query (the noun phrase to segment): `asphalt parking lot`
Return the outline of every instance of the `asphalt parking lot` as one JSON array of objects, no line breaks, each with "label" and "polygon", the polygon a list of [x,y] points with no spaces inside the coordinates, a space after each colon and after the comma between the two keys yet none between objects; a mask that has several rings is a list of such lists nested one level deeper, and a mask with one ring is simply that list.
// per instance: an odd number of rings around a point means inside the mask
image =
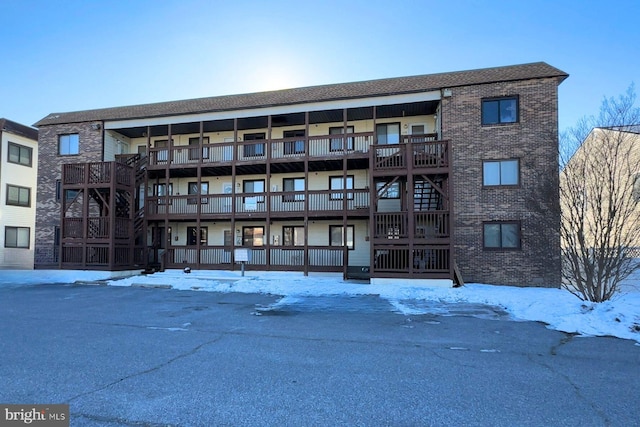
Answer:
[{"label": "asphalt parking lot", "polygon": [[0,291],[0,402],[20,404],[69,403],[72,426],[353,425],[445,425],[566,426],[636,425],[640,417],[637,395],[640,388],[640,347],[633,342],[611,338],[580,338],[547,329],[539,323],[489,319],[466,316],[406,316],[394,313],[387,302],[374,296],[310,299],[304,304],[268,308],[280,298],[274,295],[221,293],[81,285],[1,286]]}]

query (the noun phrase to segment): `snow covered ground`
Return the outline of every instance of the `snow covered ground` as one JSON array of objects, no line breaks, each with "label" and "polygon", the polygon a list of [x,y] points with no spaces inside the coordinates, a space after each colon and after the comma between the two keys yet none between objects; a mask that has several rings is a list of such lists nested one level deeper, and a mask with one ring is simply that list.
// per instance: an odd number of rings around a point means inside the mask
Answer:
[{"label": "snow covered ground", "polygon": [[610,301],[598,304],[581,301],[565,290],[540,288],[523,288],[482,284],[468,284],[460,288],[430,288],[413,286],[399,279],[397,284],[373,285],[363,282],[342,280],[341,274],[314,274],[305,277],[302,273],[248,272],[242,278],[240,272],[202,270],[186,274],[181,270],[172,270],[147,276],[139,275],[110,281],[110,272],[45,270],[25,271],[0,271],[0,285],[59,283],[74,283],[78,281],[103,281],[112,286],[161,286],[184,290],[220,292],[265,293],[284,296],[278,304],[293,304],[298,299],[311,296],[341,295],[345,296],[376,295],[389,301],[397,312],[408,315],[415,315],[431,313],[447,315],[448,303],[483,304],[500,307],[510,314],[513,320],[538,321],[548,324],[548,328],[587,336],[613,336],[637,341],[636,345],[640,345],[640,275],[625,282],[620,293]]}]

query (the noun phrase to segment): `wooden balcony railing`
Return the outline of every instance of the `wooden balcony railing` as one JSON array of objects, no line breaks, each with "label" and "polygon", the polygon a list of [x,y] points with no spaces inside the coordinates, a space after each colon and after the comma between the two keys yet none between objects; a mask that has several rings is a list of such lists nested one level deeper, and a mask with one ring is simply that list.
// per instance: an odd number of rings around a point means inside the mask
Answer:
[{"label": "wooden balcony railing", "polygon": [[[258,248],[250,248],[250,260],[247,264],[251,266],[266,266],[266,255],[268,250],[270,257],[269,268],[293,270],[303,270],[305,263],[305,251],[303,247],[292,247],[273,246]],[[311,269],[328,269],[332,271],[342,271],[344,249],[341,247],[309,246],[307,262]],[[199,248],[199,262],[201,267],[212,266],[218,266],[234,263],[233,252],[230,247],[220,246],[207,246]],[[183,247],[172,247],[167,250],[167,267],[173,267],[198,264],[198,248],[185,246]]]},{"label": "wooden balcony railing", "polygon": [[434,274],[438,274],[444,276],[450,274],[450,251],[448,246],[425,246],[415,247],[412,252],[407,248],[398,248],[391,246],[382,246],[374,249],[374,258],[373,267],[374,273],[392,273],[396,274],[401,273],[405,274],[410,270],[415,273]]},{"label": "wooden balcony railing", "polygon": [[265,213],[267,209],[267,200],[270,200],[270,213],[284,213],[299,212],[303,214],[307,205],[310,212],[339,212],[345,210],[352,212],[368,212],[370,195],[368,189],[355,189],[346,191],[346,199],[344,191],[338,190],[314,190],[308,192],[308,201],[305,201],[305,192],[278,192],[265,194],[247,193],[238,193],[234,196],[225,194],[207,195],[181,195],[161,197],[149,197],[146,202],[147,209],[146,214],[149,218],[159,215],[196,216],[199,206],[201,215],[208,215],[231,214],[234,202],[236,214],[242,214]]},{"label": "wooden balcony railing", "polygon": [[[389,145],[377,145],[373,146],[373,165],[375,169],[380,170],[406,169],[411,164],[413,169],[430,168],[445,168],[449,167],[449,145],[448,141],[427,141],[425,142],[413,142],[405,144]],[[412,141],[419,138],[414,137],[408,140]]]},{"label": "wooden balcony railing", "polygon": [[352,155],[366,157],[374,137],[372,132],[334,135],[303,137],[239,142],[235,143],[218,143],[206,144],[201,147],[189,145],[177,146],[169,148],[150,148],[149,153],[149,166],[165,166],[168,162],[172,165],[189,164],[224,164],[234,161],[242,163],[259,162],[266,162],[267,158],[276,161],[307,157],[312,158],[324,158],[337,156]]},{"label": "wooden balcony railing", "polygon": [[450,237],[449,222],[449,211],[422,211],[420,212],[374,213],[373,236],[374,239],[386,239],[390,241],[401,239],[405,239],[409,237],[408,219],[410,214],[414,216],[414,223],[413,238],[417,240],[422,239],[444,239]]},{"label": "wooden balcony railing", "polygon": [[[87,217],[86,224],[87,229],[85,234],[83,228],[85,223],[81,217],[68,217],[63,219],[63,238],[82,238],[86,235],[87,239],[108,239],[112,237],[110,231],[110,217]],[[128,218],[122,218],[118,217],[114,218],[115,226],[113,238],[118,239],[129,239],[131,235],[132,221]]]},{"label": "wooden balcony railing", "polygon": [[89,162],[91,163],[64,164],[62,174],[62,183],[65,185],[81,185],[86,184],[90,185],[101,184],[110,184],[115,176],[115,183],[121,185],[133,185],[133,172],[132,167],[121,162]]}]

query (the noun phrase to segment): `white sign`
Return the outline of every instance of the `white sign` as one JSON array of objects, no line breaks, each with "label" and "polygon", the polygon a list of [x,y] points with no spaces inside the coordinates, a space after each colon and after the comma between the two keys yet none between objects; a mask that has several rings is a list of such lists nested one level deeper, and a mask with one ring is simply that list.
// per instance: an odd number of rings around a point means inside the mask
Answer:
[{"label": "white sign", "polygon": [[234,249],[234,258],[236,262],[248,262],[249,260],[249,249]]}]

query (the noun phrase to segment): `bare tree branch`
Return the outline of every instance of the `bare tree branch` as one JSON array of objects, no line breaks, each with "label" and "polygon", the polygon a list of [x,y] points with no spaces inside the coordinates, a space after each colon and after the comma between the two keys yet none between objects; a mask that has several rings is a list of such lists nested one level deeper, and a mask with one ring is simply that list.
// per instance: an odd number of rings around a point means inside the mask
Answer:
[{"label": "bare tree branch", "polygon": [[563,286],[582,300],[601,302],[610,299],[618,289],[619,283],[640,267],[629,255],[629,249],[640,247],[640,195],[637,191],[640,183],[640,109],[635,107],[636,95],[632,84],[624,95],[604,100],[598,116],[585,118],[561,137],[560,162],[562,169],[560,175],[561,231],[563,267]]}]

